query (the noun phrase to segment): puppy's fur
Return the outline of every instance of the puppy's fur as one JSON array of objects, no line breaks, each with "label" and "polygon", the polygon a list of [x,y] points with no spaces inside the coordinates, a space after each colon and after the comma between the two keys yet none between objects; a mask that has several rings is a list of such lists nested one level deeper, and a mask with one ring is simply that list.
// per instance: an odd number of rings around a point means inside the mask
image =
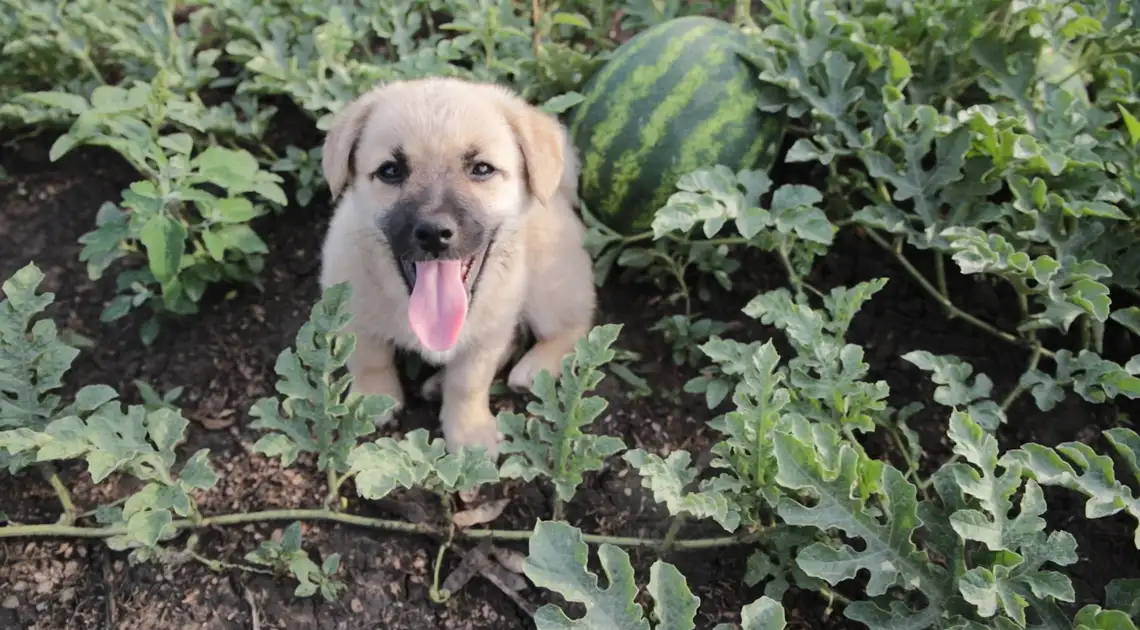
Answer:
[{"label": "puppy's fur", "polygon": [[[501,86],[437,77],[384,84],[361,95],[336,115],[323,145],[323,172],[337,204],[324,247],[321,282],[324,287],[347,281],[353,289],[350,310],[358,345],[349,363],[357,392],[391,395],[402,406],[405,400],[394,359],[396,347],[410,350],[443,369],[424,384],[424,397],[442,397],[440,420],[448,448],[482,444],[493,458],[497,452],[497,424],[490,409],[489,386],[510,355],[519,325],[531,330],[538,342],[511,368],[507,383],[515,390],[528,390],[542,368],[557,378],[561,360],[592,325],[596,301],[591,261],[582,241],[586,230],[572,208],[577,195],[578,160],[562,124]],[[438,339],[425,344],[411,323],[412,288],[420,274],[427,279],[432,259],[471,260],[465,282],[468,298],[467,316],[451,346],[454,325],[431,328]],[[427,310],[444,313],[443,288]]]}]

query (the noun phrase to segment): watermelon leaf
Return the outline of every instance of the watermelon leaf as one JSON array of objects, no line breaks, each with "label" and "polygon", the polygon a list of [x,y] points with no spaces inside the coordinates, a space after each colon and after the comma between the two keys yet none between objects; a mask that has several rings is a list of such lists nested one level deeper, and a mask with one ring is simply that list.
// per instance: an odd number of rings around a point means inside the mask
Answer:
[{"label": "watermelon leaf", "polygon": [[[538,520],[535,525],[523,567],[525,574],[535,585],[552,590],[567,600],[585,606],[585,616],[571,620],[561,608],[550,603],[543,606],[533,615],[537,630],[693,630],[701,599],[692,593],[686,579],[674,565],[658,560],[651,565],[647,591],[652,602],[652,625],[637,601],[638,590],[632,565],[626,552],[608,542],[598,546],[598,557],[608,585],[604,588],[599,586],[599,577],[587,568],[589,549],[579,529],[562,522]],[[782,630],[786,623],[783,609],[777,601],[763,597],[744,607],[742,612],[743,630]],[[719,624],[715,630],[730,630],[730,626]]]},{"label": "watermelon leaf", "polygon": [[604,412],[608,403],[603,397],[584,395],[596,387],[606,375],[600,369],[615,357],[616,353],[612,347],[622,328],[620,324],[598,325],[577,342],[573,351],[563,358],[561,375],[557,381],[544,369],[536,377],[533,391],[538,400],[528,402],[528,415],[504,411],[498,417],[499,427],[505,438],[498,451],[507,457],[498,471],[503,478],[517,478],[529,481],[542,476],[552,480],[559,501],[570,501],[583,481],[583,473],[601,469],[607,458],[626,449],[625,442],[618,437],[585,433],[585,429]]}]

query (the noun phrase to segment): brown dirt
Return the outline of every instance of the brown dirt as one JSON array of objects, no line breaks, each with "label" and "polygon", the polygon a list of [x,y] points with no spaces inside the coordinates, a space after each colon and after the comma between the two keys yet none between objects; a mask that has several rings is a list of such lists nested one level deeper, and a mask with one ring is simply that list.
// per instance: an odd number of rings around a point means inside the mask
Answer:
[{"label": "brown dirt", "polygon": [[[186,387],[179,403],[193,423],[183,454],[208,446],[222,481],[199,499],[204,514],[317,505],[324,494],[323,480],[307,459],[287,470],[249,450],[259,433],[248,429],[248,408],[256,399],[273,393],[275,356],[290,344],[317,296],[318,251],[328,218],[327,201],[257,225],[271,247],[263,293],[249,287],[217,289],[205,299],[201,315],[171,324],[153,349],[144,348],[137,336],[138,316],[109,325],[99,323],[99,313],[113,292],[113,276],[94,283],[87,279],[77,238],[91,228],[98,205],[117,196],[134,176],[114,155],[99,150],[81,150],[54,164],[46,159],[50,139],[23,143],[0,153],[9,178],[0,180],[0,279],[32,260],[48,275],[43,288],[57,293],[49,313],[63,329],[94,341],[78,358],[68,378],[68,392],[80,384],[108,383],[132,403],[138,401],[133,381],[141,378],[157,388]],[[340,551],[347,590],[336,604],[292,596],[293,582],[233,571],[215,574],[195,562],[163,570],[155,565],[133,566],[99,542],[68,540],[10,540],[0,543],[0,627],[32,630],[94,628],[162,630],[285,628],[292,630],[354,628],[509,630],[534,628],[528,613],[484,578],[476,578],[444,605],[428,598],[434,540],[331,524],[311,524],[305,527],[306,546],[319,558]],[[929,407],[913,424],[936,460],[946,456],[945,413],[929,404],[934,385],[899,356],[913,348],[958,355],[994,379],[996,397],[1009,391],[1024,367],[1025,356],[957,321],[950,321],[878,249],[855,234],[846,232],[810,280],[822,289],[887,275],[892,280],[856,319],[850,339],[866,347],[873,378],[887,379],[896,407],[918,399]],[[629,446],[664,452],[682,447],[699,454],[716,439],[706,423],[712,416],[699,397],[676,394],[692,373],[671,363],[666,342],[647,328],[671,310],[654,290],[643,285],[612,283],[601,292],[601,321],[625,324],[619,345],[642,356],[631,368],[650,382],[654,393],[640,398],[618,377],[609,375],[598,391],[611,402],[600,430],[623,438]],[[1125,517],[1085,521],[1082,501],[1063,493],[1051,493],[1051,520],[1078,537],[1082,560],[1072,570],[1080,602],[1100,600],[1108,578],[1140,576],[1140,556],[1131,543],[1131,525]],[[615,460],[607,470],[590,476],[566,512],[569,521],[587,531],[626,536],[662,536],[668,521],[623,462]],[[740,607],[760,595],[760,589],[741,586],[747,553],[724,551],[671,555],[702,600],[698,629],[738,620]],[[1094,440],[1119,412],[1114,406],[1088,406],[1071,397],[1050,415],[1040,414],[1026,398],[1014,407],[1002,436],[1006,446],[1030,439],[1050,444],[1073,439]],[[741,325],[746,334],[759,339],[772,333],[738,312],[756,292],[783,285],[783,272],[767,258],[750,256],[733,292],[717,295],[709,314]],[[51,490],[40,478],[0,476],[0,509],[20,522],[52,522],[59,513]],[[234,563],[286,523],[272,523],[203,531],[200,550],[211,557]],[[549,489],[537,484],[508,483],[501,491],[512,503],[492,527],[529,529],[537,518],[549,518]],[[952,291],[970,312],[1009,327],[1008,298],[984,284],[953,276]],[[826,603],[813,594],[793,593],[785,598],[791,628],[855,628],[836,614],[824,619]],[[119,479],[94,488],[81,465],[62,471],[84,510],[126,494],[131,486]],[[413,401],[397,430],[434,426],[429,405]],[[398,517],[393,510],[352,499],[348,510],[372,516]],[[645,583],[652,553],[632,551],[640,585]],[[520,593],[531,611],[552,597],[533,587]],[[503,397],[499,403],[521,409],[520,398]],[[686,535],[703,533],[694,525]]]}]

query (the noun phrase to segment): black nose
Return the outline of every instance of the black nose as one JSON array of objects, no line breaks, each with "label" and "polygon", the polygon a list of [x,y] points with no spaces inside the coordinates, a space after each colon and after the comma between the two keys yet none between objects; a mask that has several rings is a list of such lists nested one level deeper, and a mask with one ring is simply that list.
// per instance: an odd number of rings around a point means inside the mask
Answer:
[{"label": "black nose", "polygon": [[449,248],[456,231],[456,225],[453,219],[446,217],[433,217],[426,219],[420,220],[413,229],[414,236],[418,244],[425,252],[433,254],[441,254]]}]

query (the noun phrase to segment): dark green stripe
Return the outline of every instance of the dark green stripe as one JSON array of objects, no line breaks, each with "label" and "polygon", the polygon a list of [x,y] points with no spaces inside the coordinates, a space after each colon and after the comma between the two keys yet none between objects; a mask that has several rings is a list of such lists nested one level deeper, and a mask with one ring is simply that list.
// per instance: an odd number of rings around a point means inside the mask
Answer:
[{"label": "dark green stripe", "polygon": [[[699,89],[707,89],[708,67],[703,64],[694,64],[683,76],[679,82],[651,113],[647,122],[639,128],[633,126],[638,132],[638,142],[634,148],[624,151],[612,164],[606,196],[599,206],[604,214],[619,214],[622,210],[622,205],[635,179],[639,178],[644,160],[659,145],[672,135],[676,126],[685,122],[678,117]],[[728,57],[728,51],[722,48],[706,55],[701,59],[711,66],[720,64]]]},{"label": "dark green stripe", "polygon": [[[654,94],[655,88],[659,88],[662,77],[672,73],[683,54],[687,53],[689,44],[710,33],[715,26],[711,24],[700,24],[675,37],[669,35],[679,28],[670,23],[670,27],[656,32],[647,32],[643,35],[650,35],[638,50],[653,51],[651,58],[655,60],[650,66],[640,62],[641,56],[612,59],[611,63],[617,62],[607,80],[595,95],[600,97],[605,92],[604,110],[605,116],[589,130],[586,144],[591,149],[583,158],[583,188],[592,194],[600,187],[609,187],[602,173],[603,165],[611,162],[609,150],[621,131],[625,129],[631,117],[642,110],[641,102]],[[609,83],[613,84],[612,89],[606,89]],[[665,44],[654,48],[653,44]],[[638,63],[628,63],[632,59]]]},{"label": "dark green stripe", "polygon": [[676,181],[685,174],[703,168],[708,168],[720,163],[736,170],[752,166],[754,160],[748,160],[748,154],[758,146],[762,148],[772,142],[772,135],[761,121],[761,113],[756,106],[755,90],[756,80],[750,71],[738,71],[731,80],[724,83],[725,93],[721,105],[688,135],[681,143],[676,160],[661,179],[649,202],[650,211],[637,217],[646,227],[652,222],[652,212],[664,205],[676,189]]},{"label": "dark green stripe", "polygon": [[[670,72],[655,84],[648,97],[633,107],[636,117],[621,132],[611,146],[635,150],[650,149],[640,161],[644,164],[650,164],[649,173],[661,173],[667,165],[676,159],[680,145],[692,130],[694,122],[704,120],[718,105],[722,96],[721,87],[734,73],[735,67],[726,63],[729,49],[725,44],[730,40],[719,31],[736,29],[723,23],[717,23],[716,32],[689,44],[682,59],[672,67]],[[598,190],[591,191],[597,206],[603,198],[606,206],[598,210],[604,216],[613,216],[617,213],[628,213],[637,216],[644,213],[644,205],[652,195],[656,184],[638,173],[635,180],[628,182],[620,181],[623,175],[618,166],[619,154],[610,153],[600,164]],[[679,90],[690,96],[663,129],[658,141],[647,147],[641,133],[659,104],[668,102]],[[696,69],[703,77],[703,86],[690,93],[682,83]],[[666,160],[665,164],[653,169],[660,160]],[[649,56],[656,51],[645,51],[642,55]],[[614,188],[624,191],[619,195],[613,192]]]},{"label": "dark green stripe", "polygon": [[773,141],[782,136],[779,123],[756,108],[758,81],[755,70],[742,61],[728,58],[748,46],[751,40],[735,26],[712,18],[696,16],[671,21],[642,33],[620,48],[583,91],[587,99],[576,108],[571,127],[571,135],[582,154],[583,166],[580,193],[594,214],[618,231],[648,228],[655,212],[675,190],[676,179],[685,173],[721,162],[736,169],[750,164],[766,150],[774,155]]}]

